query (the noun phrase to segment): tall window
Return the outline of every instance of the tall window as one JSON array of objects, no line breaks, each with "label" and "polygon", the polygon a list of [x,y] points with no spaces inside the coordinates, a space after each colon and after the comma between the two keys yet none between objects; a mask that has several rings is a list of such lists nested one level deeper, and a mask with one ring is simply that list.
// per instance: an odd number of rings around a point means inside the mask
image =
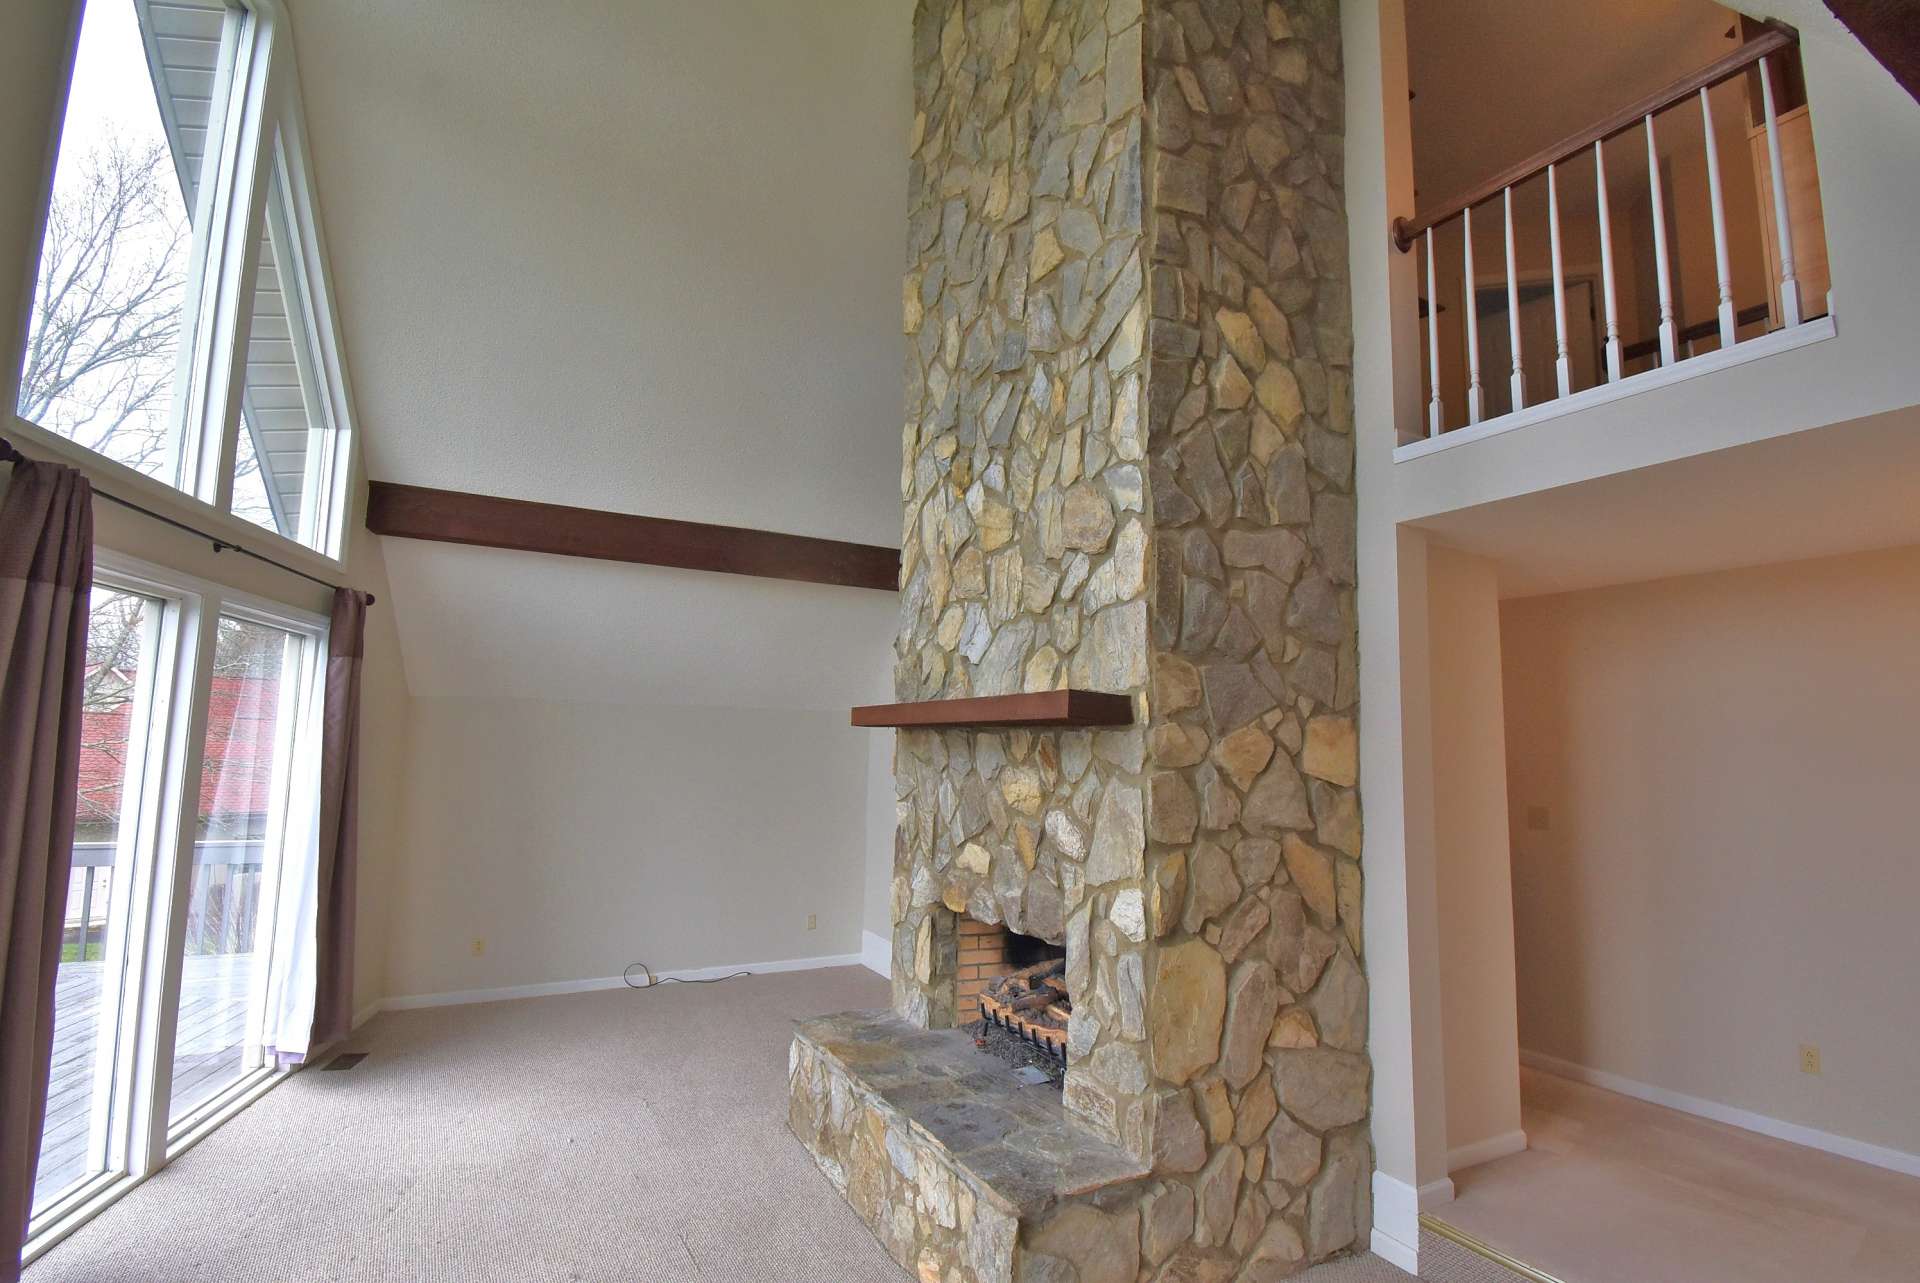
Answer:
[{"label": "tall window", "polygon": [[[302,140],[296,69],[280,6],[261,0],[84,0],[27,327],[15,359],[22,374],[13,438],[88,471],[103,492],[180,512],[198,527],[321,573],[340,555],[351,429]],[[269,1084],[285,1051],[305,1050],[312,1019],[324,618],[98,548],[91,612],[75,843],[56,988],[54,1057],[26,1257],[28,1261]]]},{"label": "tall window", "polygon": [[295,121],[289,59],[266,56],[286,36],[265,17],[228,0],[86,0],[54,174],[21,370],[18,416],[36,427],[169,485],[216,509],[333,558],[338,556],[346,455],[346,415],[326,309]]},{"label": "tall window", "polygon": [[332,444],[335,434],[319,373],[323,358],[315,335],[316,323],[304,288],[296,221],[277,163],[273,168],[255,242],[258,255],[251,302],[232,494],[232,511],[247,520],[313,547],[326,536],[335,495]]},{"label": "tall window", "polygon": [[206,117],[222,61],[218,21],[211,41],[195,40],[197,122],[190,137],[177,122],[172,137],[160,107],[170,96],[156,90],[146,44],[133,0],[93,0],[85,6],[47,217],[19,394],[19,416],[149,475],[173,481],[178,473],[179,418],[175,408],[192,243],[191,203],[204,161]]}]

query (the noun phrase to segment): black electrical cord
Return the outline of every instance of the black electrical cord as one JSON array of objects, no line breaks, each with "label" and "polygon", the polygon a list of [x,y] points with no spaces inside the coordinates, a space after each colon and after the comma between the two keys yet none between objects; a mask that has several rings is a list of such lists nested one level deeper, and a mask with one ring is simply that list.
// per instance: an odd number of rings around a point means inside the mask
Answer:
[{"label": "black electrical cord", "polygon": [[[751,971],[741,970],[723,976],[694,979],[673,976],[657,977],[644,962],[633,962],[623,970],[623,980],[628,988],[638,990],[646,989],[667,983],[698,984],[709,984],[754,975]],[[637,969],[645,976],[644,983],[634,984],[633,973]]]}]

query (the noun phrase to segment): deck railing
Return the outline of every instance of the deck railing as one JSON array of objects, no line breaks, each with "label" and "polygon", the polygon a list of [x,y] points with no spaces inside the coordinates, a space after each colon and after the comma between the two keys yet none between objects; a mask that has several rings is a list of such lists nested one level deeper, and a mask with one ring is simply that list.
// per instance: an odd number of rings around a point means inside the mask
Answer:
[{"label": "deck railing", "polygon": [[[184,951],[189,956],[251,952],[254,944],[265,845],[260,841],[210,839],[196,842]],[[62,949],[74,947],[73,960],[92,960],[105,952],[116,845],[111,842],[75,842]]]},{"label": "deck railing", "polygon": [[[1776,99],[1775,72],[1798,43],[1794,29],[1770,21],[1740,48],[1535,154],[1415,218],[1394,220],[1391,239],[1402,253],[1423,244],[1426,258],[1421,302],[1430,388],[1425,407],[1425,436],[1438,437],[1443,431],[1441,313],[1435,231],[1457,221],[1460,226],[1465,359],[1465,424],[1477,425],[1487,416],[1487,379],[1507,376],[1506,414],[1526,408],[1529,353],[1524,352],[1521,318],[1522,285],[1516,253],[1514,194],[1519,185],[1544,174],[1555,343],[1552,394],[1535,402],[1558,400],[1576,392],[1568,322],[1568,282],[1562,246],[1561,183],[1569,164],[1591,154],[1603,319],[1595,387],[1628,379],[1627,363],[1652,357],[1664,368],[1687,358],[1696,343],[1717,338],[1719,349],[1732,349],[1741,328],[1772,317],[1775,329],[1797,326],[1804,320]],[[1768,173],[1756,175],[1756,187],[1771,188],[1769,252],[1773,303],[1736,309],[1721,168],[1709,90],[1757,66]],[[1655,116],[1697,98],[1705,148],[1706,185],[1713,235],[1716,316],[1687,325],[1675,316],[1674,276]],[[1605,143],[1635,129],[1644,130],[1658,322],[1656,336],[1623,344]],[[1507,335],[1511,369],[1483,371],[1473,225],[1475,209],[1497,199],[1503,207]]]}]

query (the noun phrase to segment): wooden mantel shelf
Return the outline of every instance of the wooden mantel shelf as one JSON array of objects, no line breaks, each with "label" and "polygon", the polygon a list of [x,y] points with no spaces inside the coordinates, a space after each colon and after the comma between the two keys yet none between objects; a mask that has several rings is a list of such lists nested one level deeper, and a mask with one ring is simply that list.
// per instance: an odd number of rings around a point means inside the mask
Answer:
[{"label": "wooden mantel shelf", "polygon": [[1066,689],[1013,695],[974,697],[853,707],[852,716],[853,727],[928,729],[941,728],[1055,727],[1121,726],[1133,723],[1132,699],[1126,695],[1074,689]]}]

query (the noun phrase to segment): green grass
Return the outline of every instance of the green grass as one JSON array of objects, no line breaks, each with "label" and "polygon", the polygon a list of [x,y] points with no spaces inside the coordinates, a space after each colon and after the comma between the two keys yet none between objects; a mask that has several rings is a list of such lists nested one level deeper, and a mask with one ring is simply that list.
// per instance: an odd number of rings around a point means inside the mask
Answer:
[{"label": "green grass", "polygon": [[84,960],[80,957],[81,946],[78,942],[62,944],[60,962],[101,960],[104,955],[104,943],[97,941],[87,943]]}]

